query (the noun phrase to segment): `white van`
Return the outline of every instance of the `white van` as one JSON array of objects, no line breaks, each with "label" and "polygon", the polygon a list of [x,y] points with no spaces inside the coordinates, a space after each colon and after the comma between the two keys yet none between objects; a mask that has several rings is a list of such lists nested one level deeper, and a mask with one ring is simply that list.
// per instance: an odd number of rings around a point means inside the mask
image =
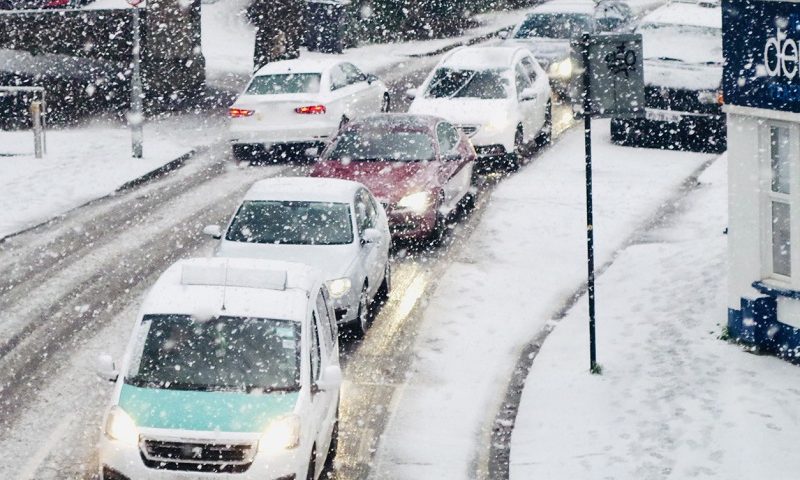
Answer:
[{"label": "white van", "polygon": [[202,479],[235,477],[241,479],[316,479],[329,456],[335,456],[341,376],[337,328],[321,273],[301,264],[254,259],[200,258],[178,261],[163,273],[146,297],[124,358],[118,370],[108,355],[98,358],[98,374],[116,384],[99,443],[100,474],[103,480],[142,479]]}]

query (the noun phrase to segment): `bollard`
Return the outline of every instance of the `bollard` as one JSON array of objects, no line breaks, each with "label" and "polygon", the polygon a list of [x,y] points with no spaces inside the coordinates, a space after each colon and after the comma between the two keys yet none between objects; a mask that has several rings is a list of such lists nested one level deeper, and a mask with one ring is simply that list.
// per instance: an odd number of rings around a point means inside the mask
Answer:
[{"label": "bollard", "polygon": [[38,101],[33,101],[30,106],[30,112],[32,121],[34,137],[34,142],[35,158],[39,159],[42,158],[43,148],[42,136],[43,132],[42,119],[42,102]]}]

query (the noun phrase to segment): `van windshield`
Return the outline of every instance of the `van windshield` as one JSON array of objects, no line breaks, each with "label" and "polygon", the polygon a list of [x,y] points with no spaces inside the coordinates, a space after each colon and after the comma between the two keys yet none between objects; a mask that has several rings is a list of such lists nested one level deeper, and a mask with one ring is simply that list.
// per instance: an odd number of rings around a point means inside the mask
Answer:
[{"label": "van windshield", "polygon": [[203,320],[186,315],[146,315],[142,321],[125,383],[140,387],[182,390],[213,391],[291,391],[299,389],[300,356],[300,340],[299,322],[259,318],[221,316]]}]

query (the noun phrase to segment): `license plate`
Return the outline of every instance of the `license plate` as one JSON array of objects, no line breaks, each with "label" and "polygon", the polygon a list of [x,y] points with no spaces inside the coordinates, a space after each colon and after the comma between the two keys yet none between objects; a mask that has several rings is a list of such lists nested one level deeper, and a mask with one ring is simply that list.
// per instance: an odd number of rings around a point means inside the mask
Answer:
[{"label": "license plate", "polygon": [[682,118],[681,114],[676,112],[665,110],[654,110],[646,109],[645,114],[646,119],[653,121],[676,123],[680,122]]}]

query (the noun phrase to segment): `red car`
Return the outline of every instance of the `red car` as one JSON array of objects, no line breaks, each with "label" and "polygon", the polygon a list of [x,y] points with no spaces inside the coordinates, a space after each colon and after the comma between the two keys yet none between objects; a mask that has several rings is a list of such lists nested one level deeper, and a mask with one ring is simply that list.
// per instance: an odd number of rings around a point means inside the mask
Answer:
[{"label": "red car", "polygon": [[385,207],[393,239],[438,241],[444,233],[447,219],[459,208],[467,207],[474,200],[473,175],[476,153],[469,139],[458,129],[443,119],[431,116],[400,114],[379,114],[354,120],[340,130],[312,169],[311,176],[339,178],[358,181],[367,186]]}]

